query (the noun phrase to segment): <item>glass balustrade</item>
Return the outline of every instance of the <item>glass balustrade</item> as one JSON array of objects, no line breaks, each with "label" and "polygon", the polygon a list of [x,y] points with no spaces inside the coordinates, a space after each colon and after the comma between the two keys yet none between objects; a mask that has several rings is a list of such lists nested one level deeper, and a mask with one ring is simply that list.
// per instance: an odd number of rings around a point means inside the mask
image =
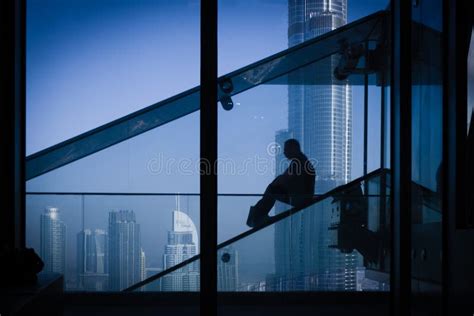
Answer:
[{"label": "glass balustrade", "polygon": [[[363,180],[357,180],[321,196],[316,196],[311,205],[303,208],[293,208],[272,218],[270,223],[246,231],[218,244],[218,291],[243,292],[321,291],[388,291],[389,284],[387,279],[370,279],[373,271],[389,273],[390,251],[390,191],[388,186],[389,176],[386,170],[379,170],[370,174]],[[135,291],[169,291],[174,289],[164,285],[174,278],[181,280],[185,274],[192,275],[193,268],[199,264],[199,255],[187,263],[182,264],[179,269],[160,272]]]}]

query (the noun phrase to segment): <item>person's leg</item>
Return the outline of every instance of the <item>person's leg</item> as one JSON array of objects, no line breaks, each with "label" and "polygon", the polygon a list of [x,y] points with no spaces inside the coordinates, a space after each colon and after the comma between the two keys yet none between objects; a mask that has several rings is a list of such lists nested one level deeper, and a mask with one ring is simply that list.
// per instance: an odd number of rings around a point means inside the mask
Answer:
[{"label": "person's leg", "polygon": [[274,205],[277,200],[287,203],[288,199],[287,191],[284,185],[284,179],[282,179],[282,176],[278,176],[272,183],[270,183],[267,187],[262,197],[250,210],[249,217],[247,223],[249,226],[253,227],[268,219],[268,214]]}]

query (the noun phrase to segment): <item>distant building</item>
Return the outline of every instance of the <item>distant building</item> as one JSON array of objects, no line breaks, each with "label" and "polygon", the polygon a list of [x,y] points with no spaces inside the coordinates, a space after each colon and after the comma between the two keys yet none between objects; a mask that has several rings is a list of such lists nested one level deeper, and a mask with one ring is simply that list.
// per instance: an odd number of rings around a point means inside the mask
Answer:
[{"label": "distant building", "polygon": [[[145,285],[144,291],[150,292],[157,291],[162,291],[162,277],[158,279]],[[163,268],[158,268],[150,267],[145,269],[145,274],[146,278],[149,278],[163,271]]]},{"label": "distant building", "polygon": [[239,284],[239,277],[238,268],[239,270],[238,261],[238,252],[231,246],[219,250],[218,255],[218,291],[237,291]]},{"label": "distant building", "polygon": [[140,261],[140,276],[141,281],[145,280],[146,278],[146,257],[145,253],[142,248],[141,250]]},{"label": "distant building", "polygon": [[97,229],[93,231],[89,229],[85,229],[77,234],[77,277],[78,283],[77,288],[81,290],[92,291],[108,291],[108,238],[107,233],[103,230]]},{"label": "distant building", "polygon": [[250,283],[241,284],[240,291],[249,292],[263,292],[267,291],[266,282],[267,281],[258,281],[260,282]]},{"label": "distant building", "polygon": [[365,278],[365,267],[358,267],[356,270],[356,290],[359,291],[363,291],[363,282]]},{"label": "distant building", "polygon": [[109,224],[108,228],[109,240],[109,280],[110,290],[115,291],[120,291],[136,283],[141,281],[142,277],[141,264],[142,258],[140,230],[140,225],[136,222],[135,213],[130,210],[122,210],[117,212],[115,211],[109,212]]},{"label": "distant building", "polygon": [[[174,266],[194,256],[198,253],[198,236],[196,227],[190,217],[186,214],[176,209],[172,214],[172,230],[168,232],[168,243],[165,247],[163,258],[163,265],[165,270]],[[162,284],[162,291],[200,291],[200,283],[199,262],[194,262],[182,268],[163,277]]]},{"label": "distant building", "polygon": [[53,272],[65,274],[66,260],[66,225],[60,220],[58,208],[49,207],[45,209],[44,213],[40,215],[40,255],[44,263],[43,272]]}]

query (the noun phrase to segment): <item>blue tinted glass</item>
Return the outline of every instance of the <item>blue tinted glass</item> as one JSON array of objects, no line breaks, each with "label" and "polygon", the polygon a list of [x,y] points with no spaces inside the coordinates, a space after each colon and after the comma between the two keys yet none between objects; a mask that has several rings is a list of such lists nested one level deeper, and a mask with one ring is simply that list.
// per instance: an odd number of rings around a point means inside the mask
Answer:
[{"label": "blue tinted glass", "polygon": [[434,305],[423,307],[423,303],[417,299],[423,294],[440,295],[442,276],[441,264],[442,234],[442,218],[441,214],[443,165],[442,157],[443,147],[443,77],[442,46],[443,14],[442,1],[418,1],[413,4],[412,15],[412,35],[413,39],[412,54],[413,67],[412,76],[412,157],[412,192],[411,197],[412,227],[411,231],[412,253],[411,277],[413,281],[412,286],[412,293],[414,297],[414,306],[419,305],[420,311],[428,307],[437,309],[441,309],[441,299]]},{"label": "blue tinted glass", "polygon": [[142,0],[138,1],[118,0],[109,1],[83,0],[58,1],[53,0],[33,0],[27,2],[27,70],[27,121],[26,150],[28,155],[41,150],[170,97],[195,86],[199,85],[200,26],[200,2],[183,0],[169,1]]},{"label": "blue tinted glass", "polygon": [[[218,291],[261,292],[304,291],[389,291],[388,274],[390,270],[390,208],[389,191],[385,184],[390,182],[388,173],[384,171],[377,171],[368,176],[366,181],[357,180],[342,188],[333,191],[325,197],[316,198],[317,202],[313,206],[282,213],[275,223],[240,234],[218,245]],[[178,270],[168,273],[164,270],[161,277],[139,288],[138,291],[164,291],[163,285],[166,279],[178,275],[186,274],[191,267],[199,263],[199,258],[195,257],[193,261]],[[336,253],[343,257],[355,270],[349,271],[338,266]],[[307,228],[302,236],[296,228],[304,221]],[[305,244],[304,252],[295,251]],[[310,239],[312,243],[301,243],[305,239]],[[327,237],[324,231],[329,231]],[[221,199],[228,198],[222,195]]]}]

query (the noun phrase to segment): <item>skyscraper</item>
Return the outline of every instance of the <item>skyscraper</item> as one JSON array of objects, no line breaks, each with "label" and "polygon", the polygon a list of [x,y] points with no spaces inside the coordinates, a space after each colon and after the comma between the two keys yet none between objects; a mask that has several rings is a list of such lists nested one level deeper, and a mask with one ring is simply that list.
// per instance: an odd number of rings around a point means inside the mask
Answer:
[{"label": "skyscraper", "polygon": [[89,229],[85,229],[77,234],[77,285],[78,289],[94,291],[104,291],[108,290],[108,238],[107,234],[104,230],[98,229],[93,231]]},{"label": "skyscraper", "polygon": [[[323,193],[350,181],[351,169],[352,134],[352,90],[347,82],[338,81],[331,75],[338,62],[338,56],[330,56],[316,65],[318,73],[327,80],[325,85],[289,85],[288,90],[288,130],[277,132],[276,142],[282,144],[287,138],[296,138],[300,143],[303,151],[314,164],[316,171],[316,193]],[[275,290],[355,290],[356,278],[355,268],[361,257],[355,253],[341,254],[338,250],[329,248],[329,238],[328,229],[331,213],[329,209],[322,210],[320,206],[314,206],[275,226],[275,251],[276,275],[270,287]],[[291,47],[335,29],[347,23],[347,0],[289,0],[288,15],[288,45]],[[277,174],[282,172],[280,161],[285,158],[277,156]],[[276,205],[276,214],[287,209],[280,204]],[[301,76],[301,73],[289,74],[291,83],[293,76]],[[295,82],[301,81],[294,77]]]},{"label": "skyscraper", "polygon": [[142,259],[140,233],[140,225],[136,222],[135,213],[130,210],[122,210],[117,212],[113,211],[109,212],[109,225],[108,229],[109,239],[109,285],[111,290],[116,291],[124,289],[140,281],[142,276],[141,265]]},{"label": "skyscraper", "polygon": [[48,207],[40,217],[41,226],[40,227],[40,255],[44,263],[44,267],[43,271],[48,272],[54,272],[64,274],[65,272],[66,256],[66,225],[60,220],[58,208]]},{"label": "skyscraper", "polygon": [[[146,257],[145,253],[143,249],[141,249],[140,252],[140,281],[142,281],[146,279]],[[141,289],[144,290],[144,288]]]},{"label": "skyscraper", "polygon": [[[197,230],[193,222],[189,216],[179,210],[179,203],[176,209],[172,214],[172,230],[168,232],[168,243],[165,247],[163,258],[163,265],[165,270],[190,258],[198,253],[198,237]],[[162,286],[162,291],[199,291],[200,287],[200,283],[199,262],[194,262],[182,268],[163,277]]]},{"label": "skyscraper", "polygon": [[[331,75],[338,62],[338,56],[331,56],[319,64],[317,68],[319,73],[327,73],[327,85],[295,85],[288,88],[289,101],[288,114],[288,130],[295,138],[299,140],[306,155],[317,162],[317,174],[316,193],[323,193],[350,180],[351,168],[352,133],[352,91],[350,85],[337,80]],[[333,30],[347,23],[347,0],[289,0],[289,13],[288,43],[289,47],[293,46]]]},{"label": "skyscraper", "polygon": [[218,251],[218,267],[217,265],[218,273],[218,291],[237,291],[239,286],[238,259],[238,252],[231,246],[223,248]]}]

